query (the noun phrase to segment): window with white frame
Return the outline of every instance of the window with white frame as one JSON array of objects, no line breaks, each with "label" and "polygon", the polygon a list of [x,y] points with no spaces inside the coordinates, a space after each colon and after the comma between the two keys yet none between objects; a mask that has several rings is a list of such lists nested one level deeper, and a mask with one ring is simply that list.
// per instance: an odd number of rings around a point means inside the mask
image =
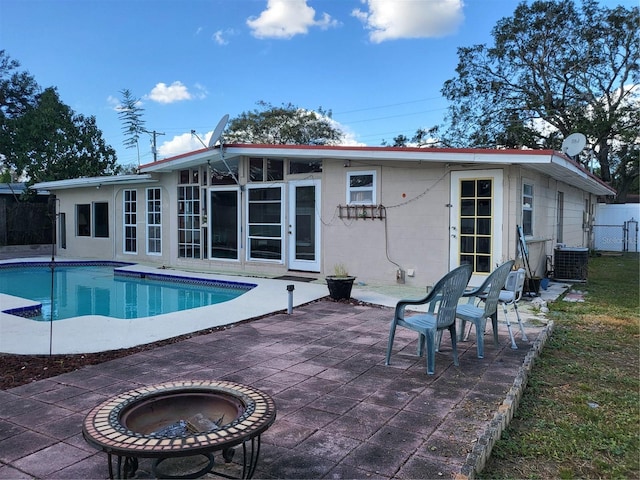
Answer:
[{"label": "window with white frame", "polygon": [[196,185],[194,186],[178,186],[178,256],[181,258],[201,258],[200,245],[200,198],[199,200],[200,188]]},{"label": "window with white frame", "polygon": [[531,184],[523,183],[522,196],[522,228],[524,235],[529,236],[533,235],[533,219],[534,197],[534,186]]},{"label": "window with white frame", "polygon": [[349,205],[376,205],[376,171],[361,171],[359,172],[347,172],[347,196],[346,200]]},{"label": "window with white frame", "polygon": [[161,248],[162,244],[161,240],[162,234],[162,213],[161,208],[162,204],[161,193],[161,188],[147,188],[146,191],[147,202],[146,200],[147,209],[146,213],[147,221],[147,253],[151,255],[160,255],[162,252]]},{"label": "window with white frame", "polygon": [[260,187],[248,187],[248,248],[247,255],[249,260],[271,260],[282,261],[283,257],[283,208],[282,204],[283,190],[282,186]]},{"label": "window with white frame", "polygon": [[123,195],[123,224],[124,238],[123,249],[124,253],[129,253],[133,254],[137,253],[137,190],[124,190]]}]

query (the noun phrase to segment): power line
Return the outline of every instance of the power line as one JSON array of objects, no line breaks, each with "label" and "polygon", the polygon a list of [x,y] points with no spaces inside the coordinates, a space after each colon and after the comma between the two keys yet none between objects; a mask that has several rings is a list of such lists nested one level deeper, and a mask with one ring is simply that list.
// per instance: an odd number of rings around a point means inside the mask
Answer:
[{"label": "power line", "polygon": [[417,103],[438,99],[443,99],[439,96],[437,97],[433,97],[422,99],[396,103],[378,106],[369,107],[339,112],[334,112],[337,114],[346,114],[379,109],[386,108]]}]

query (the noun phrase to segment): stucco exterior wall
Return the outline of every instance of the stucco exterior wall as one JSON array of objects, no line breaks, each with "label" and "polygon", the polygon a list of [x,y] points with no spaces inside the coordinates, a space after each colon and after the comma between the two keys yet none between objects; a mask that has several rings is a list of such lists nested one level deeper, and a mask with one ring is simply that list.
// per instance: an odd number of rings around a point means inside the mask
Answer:
[{"label": "stucco exterior wall", "polygon": [[[66,248],[61,248],[60,241],[61,230],[60,222],[55,222],[58,229],[57,236],[56,256],[86,259],[113,259],[115,254],[114,236],[117,226],[112,207],[114,191],[112,187],[101,187],[100,189],[92,188],[74,189],[56,192],[58,200],[57,213],[64,213],[65,223],[64,227],[66,235]],[[109,204],[109,236],[105,238],[97,238],[93,236],[78,236],[76,229],[77,222],[76,209],[76,204],[92,204],[96,202],[105,202]]]},{"label": "stucco exterior wall", "polygon": [[[508,214],[509,252],[516,256],[518,238],[515,232],[518,225],[522,225],[522,192],[524,182],[534,186],[534,204],[533,235],[526,236],[526,241],[529,252],[529,262],[533,274],[544,277],[547,265],[547,256],[552,256],[557,243],[561,243],[571,247],[584,247],[588,246],[589,233],[588,228],[591,206],[595,201],[595,197],[583,191],[539,173],[519,167],[513,166],[509,172],[509,196],[513,202]],[[558,238],[558,192],[563,192],[563,216],[562,242]],[[518,263],[523,264],[520,259]]]},{"label": "stucco exterior wall", "polygon": [[[394,164],[390,166],[377,165],[373,163],[359,164],[353,162],[346,168],[342,162],[325,162],[323,170],[323,271],[330,275],[335,265],[342,262],[348,267],[349,273],[358,277],[358,281],[366,283],[395,283],[398,269],[405,271],[405,282],[409,285],[428,285],[448,271],[448,175],[445,165]],[[357,172],[376,171],[378,197],[374,203],[384,205],[386,219],[339,218],[339,205],[346,205],[346,175],[348,171]],[[414,277],[406,275],[407,270],[413,270]]]},{"label": "stucco exterior wall", "polygon": [[[283,261],[246,261],[247,187],[242,193],[239,224],[242,228],[240,259],[236,260],[178,258],[178,171],[153,173],[154,182],[144,181],[124,185],[82,186],[55,191],[59,199],[58,212],[66,214],[66,249],[58,248],[58,255],[76,258],[110,259],[194,270],[233,273],[283,275],[289,273],[288,252],[291,237],[287,232],[289,217],[289,180],[320,180],[320,270],[306,273],[320,277],[333,273],[335,264],[344,264],[357,281],[367,284],[397,284],[398,271],[402,273],[406,286],[431,286],[453,266],[458,257],[452,237],[456,232],[452,225],[458,225],[456,199],[452,198],[452,180],[492,177],[496,182],[493,203],[496,214],[492,235],[498,239],[491,259],[493,266],[516,257],[518,250],[517,226],[522,224],[522,195],[524,182],[534,186],[533,233],[527,237],[531,270],[539,275],[544,275],[547,256],[551,256],[557,242],[558,191],[564,194],[562,243],[574,247],[588,246],[588,232],[585,228],[595,197],[536,170],[531,170],[519,165],[482,163],[466,164],[434,159],[428,162],[388,160],[324,158],[321,173],[287,175],[278,183],[283,185]],[[375,211],[375,218],[347,214],[347,175],[351,172],[374,172],[376,184],[374,205],[384,207]],[[81,237],[76,235],[75,205],[106,201],[109,205],[109,238]],[[147,253],[146,192],[147,187],[160,188],[162,193],[162,251],[160,255]],[[137,190],[137,254],[124,253],[123,200],[124,190]],[[247,184],[247,158],[239,161],[239,178],[241,186]],[[201,207],[206,201],[207,186],[200,185]],[[207,169],[205,163],[193,168]]]}]

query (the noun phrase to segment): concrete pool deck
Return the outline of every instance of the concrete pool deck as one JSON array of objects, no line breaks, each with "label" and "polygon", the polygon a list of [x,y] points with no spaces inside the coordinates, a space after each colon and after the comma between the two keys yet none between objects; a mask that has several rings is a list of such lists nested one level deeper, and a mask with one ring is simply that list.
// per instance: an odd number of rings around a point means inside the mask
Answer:
[{"label": "concrete pool deck", "polygon": [[[255,284],[256,287],[237,298],[223,303],[155,316],[135,319],[122,319],[93,315],[51,322],[36,321],[3,312],[7,310],[37,304],[32,301],[0,293],[0,353],[17,354],[60,354],[90,353],[127,348],[212,328],[233,324],[245,320],[287,310],[289,302],[288,285],[293,285],[293,308],[319,299],[329,294],[322,276],[313,282],[285,280],[255,276],[241,276],[212,273],[192,272],[174,269],[164,269],[136,264],[119,269],[145,273],[150,273]],[[390,307],[394,307],[398,300],[404,298],[419,298],[425,293],[424,289],[404,285],[386,286],[365,285],[356,283],[352,293],[354,299],[368,303]],[[552,283],[549,289],[541,292],[541,298],[545,300],[557,298],[569,285]],[[26,257],[0,260],[0,264],[14,263],[47,262],[47,257]],[[60,260],[67,262],[86,262],[86,259],[65,259]],[[523,309],[526,315],[526,301]]]},{"label": "concrete pool deck", "polygon": [[[36,321],[5,313],[6,310],[33,305],[37,302],[0,293],[0,352],[22,354],[49,354],[51,346],[52,354],[91,353],[132,347],[211,328],[222,326],[288,309],[289,297],[286,285],[294,285],[293,298],[294,307],[327,296],[327,287],[321,284],[256,277],[244,277],[205,273],[197,273],[171,269],[161,269],[137,264],[119,268],[119,270],[174,276],[256,284],[254,288],[237,298],[223,303],[149,317],[133,319],[121,319],[95,315],[90,315],[51,322]],[[0,264],[11,263],[28,263],[49,261],[45,258],[25,258],[1,261]],[[86,260],[63,259],[64,262],[81,262]]]}]

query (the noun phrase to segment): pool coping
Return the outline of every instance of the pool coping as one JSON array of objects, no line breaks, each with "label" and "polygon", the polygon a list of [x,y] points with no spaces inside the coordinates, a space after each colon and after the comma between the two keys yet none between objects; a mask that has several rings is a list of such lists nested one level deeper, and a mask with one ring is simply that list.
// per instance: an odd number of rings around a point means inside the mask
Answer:
[{"label": "pool coping", "polygon": [[[294,286],[292,303],[294,307],[327,296],[326,285],[255,277],[247,277],[184,271],[176,269],[166,269],[138,264],[132,264],[117,268],[120,272],[158,276],[179,277],[183,279],[197,279],[234,284],[250,284],[256,286],[239,297],[223,303],[149,317],[134,319],[120,319],[96,315],[90,315],[51,322],[39,322],[5,312],[31,308],[38,302],[0,293],[0,353],[17,354],[67,354],[90,353],[134,347],[199,331],[222,326],[288,309],[289,301],[288,285]],[[0,268],[6,268],[7,264],[18,264],[49,263],[41,258],[27,258],[0,261]],[[93,264],[124,264],[127,262],[92,262],[80,259],[76,260],[66,259],[58,263]]]}]

